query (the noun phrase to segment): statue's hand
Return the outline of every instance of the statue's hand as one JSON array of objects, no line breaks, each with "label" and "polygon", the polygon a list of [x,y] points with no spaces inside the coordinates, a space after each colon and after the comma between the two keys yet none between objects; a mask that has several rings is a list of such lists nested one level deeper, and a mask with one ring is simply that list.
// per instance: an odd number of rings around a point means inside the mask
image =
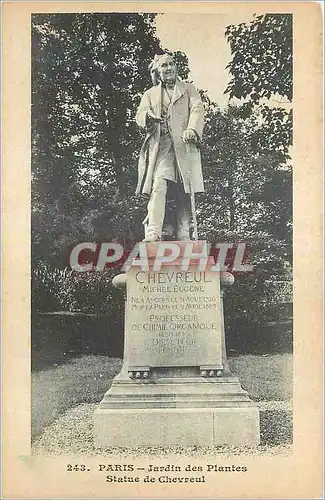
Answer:
[{"label": "statue's hand", "polygon": [[157,123],[159,123],[162,121],[161,118],[157,117],[153,112],[149,111],[147,112],[146,121],[146,126],[147,132],[151,133],[156,127]]},{"label": "statue's hand", "polygon": [[183,134],[182,138],[184,143],[187,144],[191,143],[196,144],[198,139],[197,133],[192,129],[186,129],[183,133]]},{"label": "statue's hand", "polygon": [[146,120],[148,125],[152,124],[153,123],[159,123],[163,120],[161,118],[155,115],[152,111],[148,111]]}]

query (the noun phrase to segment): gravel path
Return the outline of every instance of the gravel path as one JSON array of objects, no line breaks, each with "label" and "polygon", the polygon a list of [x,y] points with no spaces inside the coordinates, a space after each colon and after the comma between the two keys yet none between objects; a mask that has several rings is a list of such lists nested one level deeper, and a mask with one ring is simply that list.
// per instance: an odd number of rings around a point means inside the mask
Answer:
[{"label": "gravel path", "polygon": [[291,402],[285,401],[262,401],[257,403],[260,409],[261,435],[261,445],[253,447],[232,447],[224,446],[202,447],[171,447],[111,448],[96,448],[93,443],[93,415],[97,404],[82,404],[70,409],[45,428],[41,435],[36,438],[32,446],[32,453],[44,455],[63,455],[76,454],[113,456],[117,458],[126,458],[153,457],[162,458],[168,455],[195,457],[222,455],[229,456],[245,454],[254,455],[287,455],[291,453],[292,447],[292,409]]}]

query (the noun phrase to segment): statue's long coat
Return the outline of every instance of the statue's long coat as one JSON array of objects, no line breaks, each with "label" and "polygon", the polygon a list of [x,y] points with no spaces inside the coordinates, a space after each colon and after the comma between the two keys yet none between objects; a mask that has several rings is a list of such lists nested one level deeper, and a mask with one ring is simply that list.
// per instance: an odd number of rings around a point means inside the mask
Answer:
[{"label": "statue's long coat", "polygon": [[[190,172],[192,172],[191,179],[191,187],[193,192],[204,192],[200,151],[194,144],[188,145],[184,144],[182,137],[184,130],[188,128],[195,130],[201,139],[203,130],[204,120],[204,108],[199,94],[193,85],[178,79],[176,83],[169,111],[167,118],[170,122],[171,137],[173,142],[178,169],[186,193],[190,193]],[[148,133],[141,148],[138,165],[138,182],[136,193],[150,194],[155,170],[156,161],[159,149],[160,131],[160,124],[157,124],[154,130]],[[136,121],[139,126],[145,128],[147,112],[151,110],[156,116],[161,117],[161,107],[162,83],[151,88],[144,93],[136,115]]]}]

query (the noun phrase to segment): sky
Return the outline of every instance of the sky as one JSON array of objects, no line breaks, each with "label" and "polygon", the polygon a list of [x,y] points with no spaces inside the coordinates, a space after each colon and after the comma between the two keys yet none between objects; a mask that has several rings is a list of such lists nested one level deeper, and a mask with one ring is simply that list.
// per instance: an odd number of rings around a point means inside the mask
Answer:
[{"label": "sky", "polygon": [[180,14],[170,13],[159,14],[156,19],[157,35],[160,39],[163,47],[172,51],[181,50],[188,56],[192,80],[197,88],[207,90],[210,98],[222,107],[226,106],[229,98],[223,93],[230,79],[226,66],[231,60],[230,49],[225,37],[225,29],[230,24],[238,24],[242,22],[248,22],[252,20],[254,11],[244,11],[236,13],[202,14],[190,14],[184,13]]}]

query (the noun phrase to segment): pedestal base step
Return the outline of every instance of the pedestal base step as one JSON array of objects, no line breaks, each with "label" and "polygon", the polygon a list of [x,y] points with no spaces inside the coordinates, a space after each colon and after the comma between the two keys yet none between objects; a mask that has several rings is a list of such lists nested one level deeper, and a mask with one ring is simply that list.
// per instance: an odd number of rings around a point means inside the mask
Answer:
[{"label": "pedestal base step", "polygon": [[220,445],[243,446],[247,445],[251,446],[260,444],[259,412],[257,407],[250,405],[246,407],[212,408],[160,408],[138,409],[117,409],[99,408],[95,411],[94,424],[95,446],[102,447],[118,446],[123,447],[150,446],[207,446]]}]

